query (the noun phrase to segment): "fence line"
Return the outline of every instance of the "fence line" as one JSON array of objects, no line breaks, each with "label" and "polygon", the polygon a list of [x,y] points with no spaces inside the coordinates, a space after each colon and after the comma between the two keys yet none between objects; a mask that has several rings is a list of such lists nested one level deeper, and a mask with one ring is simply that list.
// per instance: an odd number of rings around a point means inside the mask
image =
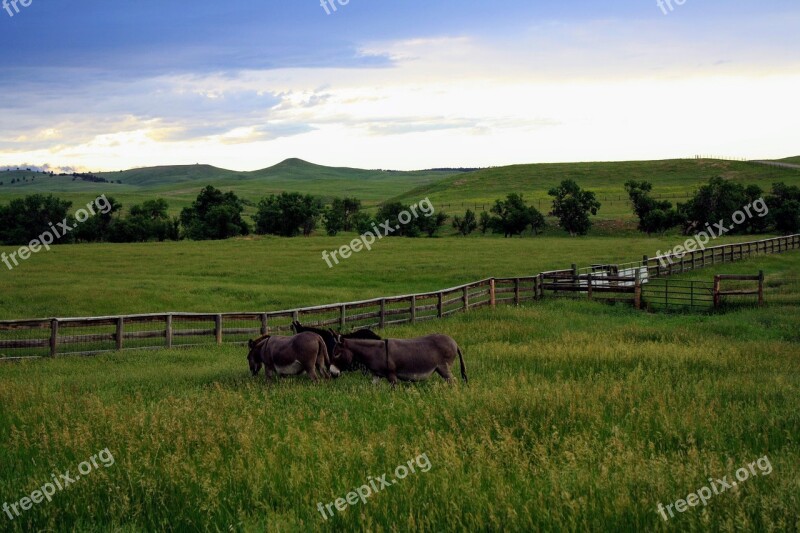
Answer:
[{"label": "fence line", "polygon": [[56,318],[0,321],[0,361],[63,355],[84,355],[132,349],[149,349],[245,342],[252,337],[268,333],[291,332],[291,321],[298,320],[321,327],[335,326],[341,329],[386,326],[441,318],[462,311],[500,304],[518,304],[543,298],[547,294],[568,293],[586,295],[590,298],[612,294],[632,295],[636,306],[640,307],[643,286],[651,280],[721,263],[740,260],[759,254],[779,253],[800,248],[800,234],[743,243],[734,243],[690,252],[679,258],[673,255],[650,258],[645,255],[641,262],[613,265],[594,265],[579,270],[575,264],[570,269],[545,272],[532,276],[509,278],[490,278],[438,291],[268,312],[188,313],[163,313],[92,317]]}]

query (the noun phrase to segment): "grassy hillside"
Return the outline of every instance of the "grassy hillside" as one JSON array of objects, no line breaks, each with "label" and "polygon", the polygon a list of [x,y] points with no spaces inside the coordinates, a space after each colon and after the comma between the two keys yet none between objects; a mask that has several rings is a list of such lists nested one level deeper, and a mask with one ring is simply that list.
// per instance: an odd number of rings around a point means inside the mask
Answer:
[{"label": "grassy hillside", "polygon": [[[174,214],[190,204],[205,185],[212,185],[226,191],[233,190],[241,197],[254,203],[273,192],[294,191],[322,196],[327,199],[345,195],[358,197],[368,206],[374,206],[393,196],[452,175],[451,171],[424,171],[406,172],[325,167],[296,159],[290,159],[272,167],[251,172],[239,172],[203,165],[153,167],[94,174],[112,183],[95,183],[75,180],[70,176],[54,176],[24,171],[0,172],[0,202],[35,193],[52,193],[81,206],[101,194],[112,195],[126,207],[152,198],[165,198]],[[12,179],[27,181],[11,184]]]},{"label": "grassy hillside", "polygon": [[789,157],[777,160],[777,161],[787,163],[800,165],[800,156],[795,156],[793,157]]},{"label": "grassy hillside", "polygon": [[565,179],[573,179],[584,188],[596,192],[603,205],[599,213],[600,219],[616,219],[633,217],[623,184],[630,179],[650,181],[653,185],[655,196],[670,199],[674,202],[683,201],[711,177],[718,176],[744,184],[757,184],[767,191],[776,180],[800,185],[800,171],[734,161],[688,159],[676,160],[633,162],[550,164],[520,165],[487,169],[461,175],[451,176],[400,195],[398,199],[410,202],[420,198],[430,197],[435,204],[451,204],[450,211],[460,212],[475,204],[490,206],[495,200],[511,192],[521,193],[536,206],[544,210],[550,207],[552,198],[547,195],[547,191]]},{"label": "grassy hillside", "polygon": [[[711,177],[718,176],[745,184],[755,183],[767,192],[777,180],[800,186],[800,170],[779,168],[736,161],[704,160],[677,160],[632,162],[517,165],[469,172],[433,171],[404,172],[326,167],[291,158],[273,167],[251,172],[236,172],[205,165],[158,167],[97,174],[113,183],[90,183],[66,177],[50,176],[22,171],[0,172],[0,203],[32,193],[53,193],[72,201],[75,206],[84,205],[100,194],[112,195],[126,207],[157,197],[166,199],[174,215],[194,200],[202,187],[209,184],[225,190],[232,190],[253,204],[247,207],[246,214],[253,215],[257,201],[271,193],[291,191],[320,195],[327,199],[346,195],[361,198],[367,208],[375,209],[378,204],[391,199],[414,203],[429,196],[436,207],[452,215],[462,213],[468,208],[487,211],[496,200],[511,192],[520,192],[535,206],[546,213],[552,204],[547,191],[564,179],[574,179],[583,187],[596,192],[602,204],[593,235],[617,234],[622,231],[635,234],[635,222],[623,184],[630,179],[652,181],[656,195],[676,202],[685,201],[697,188]],[[551,219],[548,234],[559,234],[555,219]],[[28,181],[11,185],[10,180],[23,178]]]},{"label": "grassy hillside", "polygon": [[[256,531],[735,531],[793,531],[800,528],[799,464],[800,402],[799,316],[794,307],[743,310],[719,315],[650,315],[620,306],[549,299],[527,307],[477,311],[445,320],[386,330],[385,335],[404,338],[438,331],[453,336],[464,350],[470,383],[448,386],[434,376],[430,382],[390,389],[385,382],[375,386],[359,373],[315,386],[302,376],[271,384],[250,377],[241,347],[214,347],[0,364],[0,491],[3,501],[13,503],[49,481],[52,472],[77,474],[80,462],[105,449],[113,457],[53,496],[11,521],[0,515],[4,531],[217,530]],[[747,480],[666,521],[656,511],[709,484],[708,478],[733,480],[737,469],[760,460]],[[325,520],[317,509],[387,473],[388,487]],[[417,458],[421,468],[392,484],[397,467]]]}]

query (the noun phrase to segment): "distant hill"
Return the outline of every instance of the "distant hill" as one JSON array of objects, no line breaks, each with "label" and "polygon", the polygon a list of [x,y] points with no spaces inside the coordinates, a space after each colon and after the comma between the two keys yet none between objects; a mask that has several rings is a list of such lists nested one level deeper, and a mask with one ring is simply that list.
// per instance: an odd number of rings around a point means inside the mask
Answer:
[{"label": "distant hill", "polygon": [[[574,179],[583,187],[596,192],[602,204],[599,215],[601,219],[619,220],[632,217],[624,186],[627,179],[647,180],[653,183],[655,194],[675,202],[684,201],[700,184],[717,175],[745,184],[755,183],[767,191],[776,180],[800,186],[800,171],[739,161],[701,159],[619,162],[600,162],[516,165],[468,171],[461,169],[426,170],[410,172],[322,166],[298,159],[288,159],[273,166],[251,172],[239,172],[206,165],[184,165],[152,167],[92,174],[111,183],[93,183],[67,176],[57,176],[25,171],[0,172],[0,202],[34,193],[53,193],[79,206],[102,194],[113,196],[126,208],[151,198],[163,198],[169,202],[171,213],[176,214],[194,200],[202,187],[212,185],[226,191],[231,190],[250,203],[248,213],[255,212],[255,203],[269,194],[290,191],[318,195],[328,200],[335,196],[356,196],[369,208],[393,199],[413,204],[428,196],[437,207],[451,214],[461,213],[468,208],[489,209],[495,200],[513,192],[521,193],[538,208],[545,212],[549,210],[550,200],[547,191],[564,179]],[[800,158],[786,158],[785,163]]]},{"label": "distant hill", "polygon": [[781,159],[775,161],[792,164],[796,164],[800,165],[800,156],[792,156],[794,157],[789,157]]},{"label": "distant hill", "polygon": [[114,182],[120,181],[124,184],[128,184],[140,186],[155,186],[207,180],[212,180],[237,174],[233,171],[219,168],[210,165],[198,164],[196,165],[184,165],[149,167],[133,169],[123,171],[95,173],[99,176]]},{"label": "distant hill", "polygon": [[427,170],[410,172],[328,167],[311,163],[298,159],[288,159],[274,166],[250,172],[240,172],[202,164],[149,167],[112,172],[93,173],[109,183],[89,183],[81,179],[73,180],[72,176],[52,176],[41,173],[21,171],[0,172],[0,202],[34,193],[53,193],[76,204],[85,203],[100,194],[112,195],[126,207],[156,197],[165,198],[169,203],[174,214],[192,202],[202,187],[212,185],[226,191],[232,190],[245,200],[256,203],[264,196],[285,191],[315,194],[329,199],[335,196],[356,196],[368,205],[375,205],[411,189],[429,184],[452,175],[458,171]]},{"label": "distant hill", "polygon": [[655,195],[677,202],[685,201],[697,187],[712,177],[719,176],[745,184],[756,184],[768,191],[775,180],[800,185],[800,171],[771,167],[746,162],[700,159],[684,159],[678,160],[516,165],[486,169],[464,174],[457,174],[411,190],[393,199],[409,203],[427,197],[450,213],[462,212],[469,207],[482,206],[487,209],[498,199],[512,192],[521,193],[539,209],[548,210],[551,199],[546,192],[565,179],[573,179],[582,187],[595,192],[603,205],[600,211],[601,218],[617,218],[631,214],[624,183],[629,180],[647,180],[653,184]]}]

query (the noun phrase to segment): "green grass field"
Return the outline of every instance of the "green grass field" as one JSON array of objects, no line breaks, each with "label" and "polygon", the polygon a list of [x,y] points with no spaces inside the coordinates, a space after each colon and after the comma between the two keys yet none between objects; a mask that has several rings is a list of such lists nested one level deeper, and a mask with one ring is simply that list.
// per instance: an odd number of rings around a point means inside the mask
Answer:
[{"label": "green grass field", "polygon": [[[159,312],[234,312],[269,311],[437,290],[491,277],[531,276],[546,270],[569,268],[572,262],[582,267],[595,263],[616,263],[640,260],[644,254],[653,257],[685,241],[685,237],[542,237],[506,239],[499,237],[440,238],[430,239],[383,238],[369,251],[364,250],[330,269],[322,258],[322,250],[334,250],[350,242],[354,235],[331,237],[296,238],[256,237],[223,241],[128,244],[97,244],[54,246],[50,252],[42,251],[10,271],[0,263],[0,319],[88,316]],[[717,239],[714,244],[747,240],[740,237]],[[17,248],[0,246],[0,252],[10,253]]]},{"label": "green grass field", "polygon": [[[465,351],[470,384],[449,387],[436,378],[427,383],[391,389],[357,374],[315,386],[302,377],[268,385],[249,376],[243,348],[230,347],[130,353],[92,358],[72,358],[0,365],[0,497],[12,504],[50,480],[51,473],[77,472],[78,464],[107,447],[116,463],[96,470],[12,521],[0,515],[4,530],[102,531],[189,530],[283,531],[344,530],[397,531],[555,531],[572,530],[793,531],[800,527],[800,445],[800,361],[798,357],[800,318],[794,306],[745,309],[717,315],[651,315],[620,306],[550,299],[525,307],[477,311],[441,321],[388,330],[385,334],[401,338],[441,331],[457,339]],[[697,490],[766,455],[773,469],[665,522],[655,510]],[[430,471],[416,473],[325,521],[317,509],[378,477],[424,453],[431,463]]]}]

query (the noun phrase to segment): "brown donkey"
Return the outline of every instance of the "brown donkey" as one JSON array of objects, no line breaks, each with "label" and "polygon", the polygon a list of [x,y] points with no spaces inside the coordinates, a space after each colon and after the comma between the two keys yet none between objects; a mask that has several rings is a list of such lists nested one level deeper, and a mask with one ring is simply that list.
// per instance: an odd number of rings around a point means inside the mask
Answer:
[{"label": "brown donkey", "polygon": [[329,371],[330,363],[328,352],[323,339],[315,333],[306,332],[291,337],[266,335],[254,340],[249,340],[249,347],[248,360],[251,372],[255,377],[263,366],[268,380],[275,374],[279,376],[294,375],[299,375],[306,371],[312,381],[317,381],[319,375],[327,379],[331,376]]},{"label": "brown donkey", "polygon": [[451,367],[457,356],[459,359],[462,378],[467,383],[467,375],[462,353],[456,342],[449,336],[438,334],[411,339],[391,339],[381,340],[349,339],[339,336],[333,356],[333,363],[350,365],[354,360],[365,365],[376,380],[383,377],[396,386],[398,379],[405,381],[424,381],[436,372],[448,382],[454,381]]}]

